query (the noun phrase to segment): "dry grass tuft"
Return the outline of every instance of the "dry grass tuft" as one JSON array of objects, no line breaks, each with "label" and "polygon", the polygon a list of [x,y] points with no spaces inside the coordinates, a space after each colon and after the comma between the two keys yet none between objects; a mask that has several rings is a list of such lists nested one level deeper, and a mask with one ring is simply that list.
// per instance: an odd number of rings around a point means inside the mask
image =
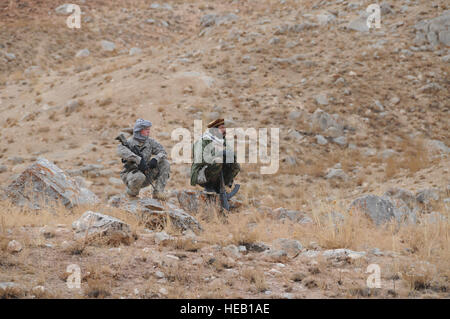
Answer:
[{"label": "dry grass tuft", "polygon": [[103,298],[107,297],[111,295],[111,288],[107,281],[103,279],[88,279],[87,283],[88,287],[85,291],[85,295],[90,298]]}]

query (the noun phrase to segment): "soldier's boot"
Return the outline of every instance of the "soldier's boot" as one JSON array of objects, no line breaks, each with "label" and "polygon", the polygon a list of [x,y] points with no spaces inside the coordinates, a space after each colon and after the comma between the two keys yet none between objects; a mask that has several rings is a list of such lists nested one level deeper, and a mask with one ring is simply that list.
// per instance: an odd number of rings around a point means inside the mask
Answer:
[{"label": "soldier's boot", "polygon": [[131,198],[136,198],[139,194],[141,188],[144,183],[146,178],[144,174],[138,171],[134,173],[132,172],[128,173],[127,178],[126,176],[127,185],[126,194]]}]

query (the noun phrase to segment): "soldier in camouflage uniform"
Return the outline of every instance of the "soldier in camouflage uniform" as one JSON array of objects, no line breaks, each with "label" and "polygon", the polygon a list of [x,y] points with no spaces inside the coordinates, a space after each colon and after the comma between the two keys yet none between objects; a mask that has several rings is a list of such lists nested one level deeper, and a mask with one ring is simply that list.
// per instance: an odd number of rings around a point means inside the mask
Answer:
[{"label": "soldier in camouflage uniform", "polygon": [[122,180],[127,187],[126,192],[131,197],[137,197],[141,188],[148,187],[151,183],[154,185],[153,194],[153,198],[164,200],[166,196],[164,193],[164,189],[169,178],[170,172],[170,165],[167,159],[167,154],[163,146],[155,140],[149,137],[150,129],[152,123],[142,119],[138,119],[135,124],[133,130],[133,136],[126,140],[131,147],[137,146],[143,156],[145,163],[147,163],[149,168],[145,174],[136,168],[140,164],[141,158],[123,145],[118,145],[117,154],[123,159],[126,164],[120,174]]},{"label": "soldier in camouflage uniform", "polygon": [[234,179],[240,171],[240,165],[236,161],[236,155],[226,150],[226,129],[224,123],[224,119],[218,119],[208,124],[208,130],[203,134],[202,138],[194,143],[193,148],[194,159],[191,168],[191,179],[190,181],[192,186],[199,185],[205,188],[206,192],[214,192],[219,193],[220,187],[220,174],[223,170],[224,182],[226,186],[231,187]]}]

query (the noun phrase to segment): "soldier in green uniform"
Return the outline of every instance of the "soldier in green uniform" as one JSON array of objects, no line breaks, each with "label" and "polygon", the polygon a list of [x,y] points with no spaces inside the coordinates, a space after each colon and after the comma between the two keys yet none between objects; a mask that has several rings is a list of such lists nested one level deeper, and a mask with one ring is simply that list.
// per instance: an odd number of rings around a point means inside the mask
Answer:
[{"label": "soldier in green uniform", "polygon": [[224,119],[218,119],[207,124],[208,130],[202,136],[200,140],[194,142],[193,149],[194,159],[191,168],[191,186],[199,185],[205,188],[205,191],[219,193],[221,179],[220,175],[223,170],[224,182],[226,186],[231,187],[234,179],[240,171],[240,165],[236,161],[236,155],[226,150],[226,129],[224,123]]}]

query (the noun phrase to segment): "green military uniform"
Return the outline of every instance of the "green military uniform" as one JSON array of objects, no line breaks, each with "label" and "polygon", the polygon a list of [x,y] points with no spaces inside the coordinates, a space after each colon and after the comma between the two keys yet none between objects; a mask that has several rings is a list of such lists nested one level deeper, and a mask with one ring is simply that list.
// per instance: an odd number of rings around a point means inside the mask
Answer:
[{"label": "green military uniform", "polygon": [[[236,176],[240,171],[240,165],[236,161],[236,156],[232,154],[228,156],[234,158],[230,164],[230,159],[222,157],[222,153],[216,155],[214,146],[226,150],[226,140],[217,128],[217,126],[211,127],[217,120],[208,125],[209,129],[203,134],[202,138],[194,143],[193,148],[193,163],[191,167],[191,185],[198,185],[219,191],[220,183],[220,174],[223,169],[224,184],[231,187]],[[199,156],[200,162],[196,162],[196,152],[202,152],[201,156]],[[223,159],[221,163],[217,161],[218,157]],[[209,144],[208,150],[207,150],[205,155],[205,150]],[[213,142],[215,145],[209,145]]]}]

